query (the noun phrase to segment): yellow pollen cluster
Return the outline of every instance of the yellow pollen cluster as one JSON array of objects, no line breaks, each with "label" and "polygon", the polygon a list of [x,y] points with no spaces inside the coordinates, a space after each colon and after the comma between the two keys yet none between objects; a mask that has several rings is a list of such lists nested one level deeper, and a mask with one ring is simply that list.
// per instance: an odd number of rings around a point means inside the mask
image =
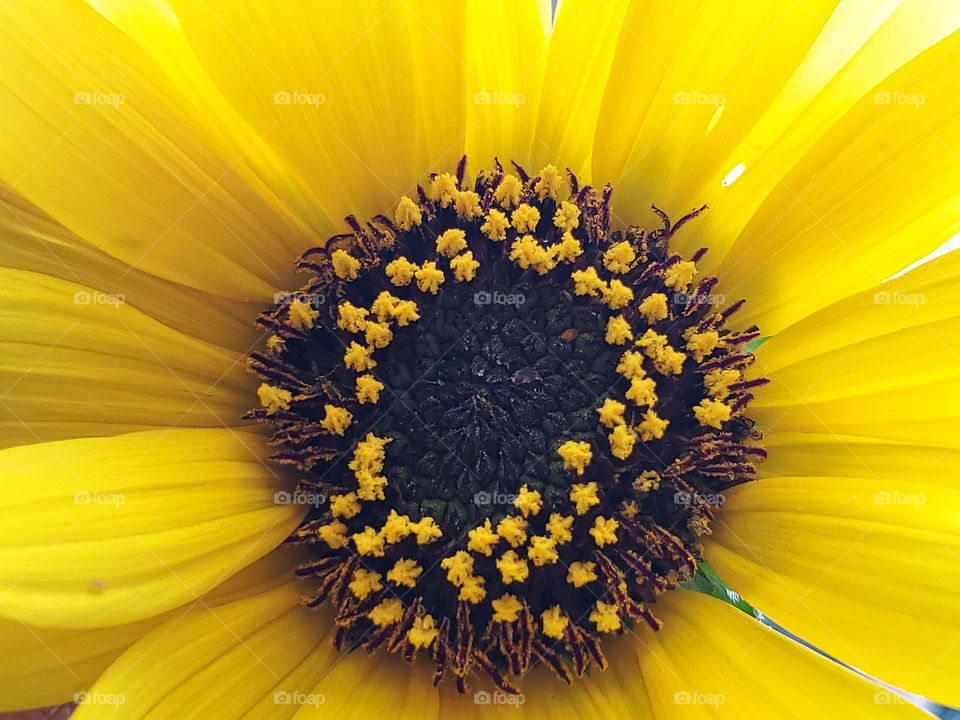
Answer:
[{"label": "yellow pollen cluster", "polygon": [[668,420],[661,419],[651,408],[645,412],[643,421],[636,426],[637,431],[639,431],[641,439],[645,442],[662,438],[666,429],[669,424]]},{"label": "yellow pollen cluster", "polygon": [[521,233],[530,233],[534,232],[540,219],[540,213],[538,209],[530,205],[522,204],[512,213],[511,219],[511,223],[516,230]]},{"label": "yellow pollen cluster", "polygon": [[548,197],[554,200],[558,200],[559,191],[562,181],[562,176],[558,169],[552,164],[548,164],[541,169],[539,175],[539,180],[534,184],[534,189],[540,201],[544,201]]},{"label": "yellow pollen cluster", "polygon": [[605,285],[604,281],[600,279],[594,267],[590,266],[585,270],[571,272],[571,278],[574,283],[574,291],[576,295],[599,296]]},{"label": "yellow pollen cluster", "polygon": [[401,600],[394,598],[390,598],[383,601],[373,608],[368,615],[372,622],[378,627],[382,627],[396,623],[403,617],[404,609]]},{"label": "yellow pollen cluster", "polygon": [[389,514],[381,531],[386,541],[391,544],[397,544],[411,534],[411,524],[408,515],[399,515],[394,508]]},{"label": "yellow pollen cluster", "polygon": [[603,302],[612,310],[620,309],[627,306],[634,298],[632,289],[623,284],[619,279],[612,279],[608,286],[601,288]]},{"label": "yellow pollen cluster", "polygon": [[347,526],[338,521],[333,521],[332,523],[318,528],[318,533],[320,537],[327,545],[333,549],[338,549],[344,547],[350,542],[346,536]]},{"label": "yellow pollen cluster", "polygon": [[385,537],[371,526],[366,526],[362,532],[353,534],[352,539],[358,553],[362,556],[368,556],[383,557],[385,553],[384,547],[385,543]]},{"label": "yellow pollen cluster", "polygon": [[618,425],[625,424],[624,413],[626,409],[625,404],[607,397],[601,406],[597,410],[601,424],[608,428],[613,428]]},{"label": "yellow pollen cluster", "polygon": [[443,271],[438,268],[435,262],[427,260],[415,274],[418,289],[422,292],[429,292],[434,295],[438,292],[440,285],[444,283],[445,277]]},{"label": "yellow pollen cluster", "polygon": [[645,493],[659,488],[661,478],[656,471],[648,470],[641,473],[633,482],[632,487],[638,492]]},{"label": "yellow pollen cluster", "polygon": [[519,612],[523,606],[514,595],[507,594],[496,600],[492,601],[492,605],[494,610],[493,619],[496,622],[516,622]]},{"label": "yellow pollen cluster", "polygon": [[436,241],[436,248],[438,253],[450,259],[468,246],[465,237],[465,232],[461,229],[455,228],[451,228],[439,235]]},{"label": "yellow pollen cluster", "polygon": [[708,372],[704,377],[703,383],[709,394],[715,399],[722,400],[726,397],[729,391],[729,386],[740,381],[741,377],[739,371],[734,369],[720,369]]},{"label": "yellow pollen cluster", "polygon": [[595,623],[598,631],[605,633],[611,633],[620,629],[622,624],[617,612],[617,605],[605,603],[601,601],[597,601],[595,610],[590,614],[589,618],[591,622]]},{"label": "yellow pollen cluster", "polygon": [[599,516],[595,518],[594,526],[589,531],[598,547],[603,547],[608,544],[615,544],[617,541],[616,531],[620,525],[615,518],[606,519]]},{"label": "yellow pollen cluster", "polygon": [[409,526],[411,533],[416,536],[417,542],[421,545],[428,544],[441,537],[442,533],[441,529],[436,524],[432,517],[426,516],[419,521],[410,523]]},{"label": "yellow pollen cluster", "polygon": [[355,516],[359,513],[361,508],[356,493],[352,492],[343,495],[332,495],[330,499],[330,508],[331,514],[335,517],[343,517],[349,519]]},{"label": "yellow pollen cluster", "polygon": [[494,208],[489,210],[485,221],[481,226],[480,230],[490,241],[499,242],[506,240],[507,230],[510,224],[505,214],[499,210]]},{"label": "yellow pollen cluster", "polygon": [[617,425],[609,436],[609,440],[611,451],[614,457],[624,460],[630,456],[633,450],[637,437],[636,433],[625,425]]},{"label": "yellow pollen cluster", "polygon": [[374,348],[384,348],[393,340],[393,333],[388,323],[384,322],[368,322],[365,328],[365,339],[368,346]]},{"label": "yellow pollen cluster", "polygon": [[648,323],[655,323],[668,317],[667,300],[666,296],[662,293],[653,293],[642,301],[638,307],[638,312],[646,319]]},{"label": "yellow pollen cluster", "polygon": [[467,548],[471,551],[476,552],[484,555],[488,557],[492,555],[493,547],[499,542],[500,536],[492,528],[491,521],[487,518],[483,525],[475,528],[468,533],[469,540]]},{"label": "yellow pollen cluster", "polygon": [[329,404],[325,404],[325,417],[320,421],[320,425],[330,433],[342,436],[353,420],[352,414],[346,409]]},{"label": "yellow pollen cluster", "polygon": [[386,265],[385,269],[385,273],[393,285],[399,287],[409,285],[419,268],[417,264],[410,262],[406,257],[399,257]]},{"label": "yellow pollen cluster", "polygon": [[598,576],[595,571],[597,565],[593,562],[580,562],[576,561],[571,563],[568,568],[568,573],[566,577],[567,582],[577,588],[581,587],[596,580]]},{"label": "yellow pollen cluster", "polygon": [[519,546],[525,542],[527,537],[527,521],[522,518],[514,516],[505,516],[499,523],[497,527],[497,534],[509,543],[514,548]]},{"label": "yellow pollen cluster", "polygon": [[576,205],[567,201],[563,201],[555,213],[553,219],[554,225],[561,230],[568,232],[577,228],[579,224],[580,210]]},{"label": "yellow pollen cluster", "polygon": [[308,304],[299,299],[295,299],[289,304],[288,313],[288,319],[291,325],[299,329],[308,329],[313,327],[316,319],[320,313]]},{"label": "yellow pollen cluster", "polygon": [[633,339],[632,329],[628,321],[621,315],[609,317],[607,324],[605,339],[608,344],[613,345],[623,345],[628,341]]},{"label": "yellow pollen cluster", "polygon": [[687,339],[686,348],[698,363],[702,362],[707,355],[717,348],[720,343],[719,335],[716,330],[711,330],[700,333],[692,333]]},{"label": "yellow pollen cluster", "polygon": [[332,253],[331,258],[335,273],[339,278],[347,280],[355,280],[359,272],[361,262],[342,249],[338,249]]},{"label": "yellow pollen cluster", "polygon": [[406,196],[402,196],[396,209],[394,217],[396,225],[403,231],[410,231],[414,225],[419,226],[422,221],[422,211],[418,204]]},{"label": "yellow pollen cluster", "polygon": [[575,505],[577,514],[582,515],[586,513],[590,507],[599,504],[598,487],[596,481],[583,484],[572,484],[569,493],[569,498]]},{"label": "yellow pollen cluster", "polygon": [[668,287],[678,290],[683,290],[692,282],[693,278],[696,274],[696,267],[695,263],[688,261],[681,261],[673,264],[664,271],[664,284]]},{"label": "yellow pollen cluster", "polygon": [[644,349],[647,355],[653,363],[655,368],[663,375],[679,375],[687,355],[676,350],[670,346],[666,337],[652,330],[648,330],[636,344]]},{"label": "yellow pollen cluster", "polygon": [[443,208],[449,207],[454,200],[456,195],[459,191],[455,177],[449,173],[434,174],[428,192],[429,199],[439,203]]},{"label": "yellow pollen cluster", "polygon": [[560,606],[556,605],[542,612],[541,617],[542,632],[549,637],[556,639],[560,639],[564,637],[564,632],[569,622],[568,618],[562,614]]},{"label": "yellow pollen cluster", "polygon": [[632,401],[636,406],[651,406],[655,404],[657,400],[656,389],[656,384],[654,380],[650,378],[642,378],[634,377],[631,381],[630,387],[625,394],[626,398]]},{"label": "yellow pollen cluster", "polygon": [[530,545],[527,552],[528,559],[538,567],[548,564],[556,563],[559,557],[556,547],[557,543],[552,537],[538,536],[534,536],[530,538]]},{"label": "yellow pollen cluster", "polygon": [[439,633],[435,626],[435,620],[431,615],[427,614],[414,620],[413,625],[407,633],[407,639],[416,649],[424,649],[430,647],[434,642]]},{"label": "yellow pollen cluster", "polygon": [[529,576],[529,568],[526,560],[520,558],[514,550],[509,550],[496,560],[495,564],[501,574],[502,580],[505,585],[515,582],[523,583]]},{"label": "yellow pollen cluster", "polygon": [[289,410],[293,397],[291,392],[285,389],[270,385],[266,383],[262,383],[258,389],[258,396],[262,406],[265,408],[268,415],[272,415],[281,410]]},{"label": "yellow pollen cluster", "polygon": [[468,251],[451,259],[450,266],[454,273],[455,279],[460,282],[471,281],[475,278],[476,272],[480,265],[478,261],[474,259],[472,251]]},{"label": "yellow pollen cluster", "polygon": [[585,442],[579,442],[570,440],[562,444],[557,451],[563,460],[565,469],[575,469],[577,476],[582,476],[586,468],[589,464],[592,458],[592,451],[589,443]]},{"label": "yellow pollen cluster", "polygon": [[636,258],[636,254],[632,246],[628,242],[623,241],[612,244],[604,253],[603,260],[604,267],[611,272],[618,274],[624,274],[630,271]]},{"label": "yellow pollen cluster", "polygon": [[723,402],[712,399],[704,399],[693,409],[695,417],[701,425],[713,427],[718,429],[722,428],[723,423],[729,420],[731,416],[731,408]]},{"label": "yellow pollen cluster", "polygon": [[514,502],[514,506],[517,507],[525,518],[538,513],[543,505],[543,501],[540,492],[533,490],[529,490],[525,483],[520,489]]},{"label": "yellow pollen cluster", "polygon": [[515,262],[521,269],[534,268],[540,275],[544,275],[558,265],[556,246],[544,247],[531,235],[524,235],[513,242],[509,259]]},{"label": "yellow pollen cluster", "polygon": [[355,306],[348,301],[343,301],[338,307],[338,327],[343,330],[353,333],[362,332],[365,328],[369,311],[364,308]]},{"label": "yellow pollen cluster", "polygon": [[382,588],[381,578],[380,574],[363,568],[359,568],[354,571],[352,580],[348,586],[351,591],[358,599],[362,600],[366,598],[369,594]]},{"label": "yellow pollen cluster", "polygon": [[[557,259],[561,262],[572,262],[583,254],[583,248],[578,240],[569,232],[565,232],[559,242],[555,246],[557,249]],[[633,292],[629,295],[633,298]]]},{"label": "yellow pollen cluster", "polygon": [[498,204],[507,209],[511,208],[518,205],[523,189],[523,184],[517,176],[512,174],[506,174],[494,191],[494,198]]},{"label": "yellow pollen cluster", "polygon": [[558,513],[552,513],[546,525],[546,530],[557,545],[561,545],[572,540],[572,534],[571,530],[574,519],[572,516],[564,516]]},{"label": "yellow pollen cluster", "polygon": [[622,356],[615,371],[628,379],[642,378],[646,375],[643,365],[643,355],[637,351],[627,350]]},{"label": "yellow pollen cluster", "polygon": [[447,580],[456,587],[460,587],[469,578],[473,575],[474,565],[474,559],[468,552],[460,550],[454,555],[443,559],[441,562],[441,568],[447,571]]},{"label": "yellow pollen cluster", "polygon": [[476,192],[470,191],[459,191],[455,197],[455,210],[459,218],[466,221],[470,221],[482,215],[479,196]]},{"label": "yellow pollen cluster", "polygon": [[372,369],[377,365],[376,361],[372,358],[372,350],[354,341],[348,347],[344,355],[344,362],[347,367],[356,371],[360,372]]}]

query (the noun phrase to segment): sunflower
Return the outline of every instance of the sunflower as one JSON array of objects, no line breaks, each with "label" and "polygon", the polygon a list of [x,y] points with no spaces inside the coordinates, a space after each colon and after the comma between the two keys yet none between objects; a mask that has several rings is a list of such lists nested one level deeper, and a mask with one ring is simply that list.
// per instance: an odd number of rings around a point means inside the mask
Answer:
[{"label": "sunflower", "polygon": [[[950,2],[565,0],[554,19],[549,3],[380,1],[313,3],[40,0],[0,10],[6,64],[0,95],[7,130],[0,145],[3,345],[0,388],[2,710],[78,702],[75,718],[299,717],[925,717],[921,710],[847,667],[941,703],[960,706],[960,493],[955,489],[960,336],[960,259],[948,254],[897,276],[960,230],[959,10]],[[714,573],[764,613],[841,665],[692,586]]]}]

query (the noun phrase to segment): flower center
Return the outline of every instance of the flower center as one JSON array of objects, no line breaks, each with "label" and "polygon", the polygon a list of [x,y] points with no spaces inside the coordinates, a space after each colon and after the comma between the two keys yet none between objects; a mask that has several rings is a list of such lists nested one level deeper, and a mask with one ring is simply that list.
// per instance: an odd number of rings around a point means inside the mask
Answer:
[{"label": "flower center", "polygon": [[293,537],[314,554],[296,573],[318,582],[309,606],[328,605],[337,617],[336,645],[433,656],[437,684],[449,673],[464,693],[471,673],[487,674],[507,693],[531,665],[545,663],[567,682],[606,662],[600,637],[626,631],[637,619],[659,628],[652,609],[658,596],[694,574],[702,536],[728,488],[750,479],[763,453],[745,409],[761,379],[743,377],[754,356],[743,350],[760,332],[733,333],[724,323],[742,302],[718,309],[715,278],[695,279],[702,250],[689,261],[669,252],[669,237],[697,211],[674,225],[656,209],[663,226],[649,233],[635,227],[610,231],[609,188],[581,187],[571,172],[564,178],[550,165],[531,178],[521,168],[484,170],[468,190],[463,160],[456,174],[436,174],[415,200],[403,196],[392,219],[380,215],[365,226],[348,217],[349,232],[305,253],[297,266],[311,276],[300,292],[281,294],[257,322],[272,333],[263,352],[252,353],[249,366],[261,377],[260,406],[246,417],[273,424],[277,460],[303,472],[299,490],[328,501],[315,505]]}]

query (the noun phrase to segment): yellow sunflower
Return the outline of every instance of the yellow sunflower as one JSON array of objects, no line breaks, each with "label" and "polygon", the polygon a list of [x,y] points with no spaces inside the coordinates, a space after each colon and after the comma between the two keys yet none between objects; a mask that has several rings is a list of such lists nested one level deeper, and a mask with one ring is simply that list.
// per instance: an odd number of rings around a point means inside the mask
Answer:
[{"label": "yellow sunflower", "polygon": [[554,16],[548,2],[373,0],[351,3],[160,0],[39,0],[0,7],[4,55],[0,152],[0,472],[4,484],[0,528],[0,710],[79,702],[75,718],[295,718],[926,717],[916,706],[717,599],[685,588],[711,572],[797,636],[866,674],[944,704],[960,705],[960,463],[960,259],[948,254],[886,282],[960,230],[960,8],[950,0],[565,1]]}]

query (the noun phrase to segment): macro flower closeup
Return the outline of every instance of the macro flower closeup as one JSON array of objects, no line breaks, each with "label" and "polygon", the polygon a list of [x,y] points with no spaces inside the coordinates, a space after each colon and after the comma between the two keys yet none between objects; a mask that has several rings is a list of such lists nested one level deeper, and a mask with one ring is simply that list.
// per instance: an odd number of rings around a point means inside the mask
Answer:
[{"label": "macro flower closeup", "polygon": [[320,0],[34,0],[0,4],[0,111],[0,713],[71,704],[71,718],[765,718],[928,718],[960,705],[960,254],[948,251],[960,225],[960,6],[951,0],[581,0]]}]

